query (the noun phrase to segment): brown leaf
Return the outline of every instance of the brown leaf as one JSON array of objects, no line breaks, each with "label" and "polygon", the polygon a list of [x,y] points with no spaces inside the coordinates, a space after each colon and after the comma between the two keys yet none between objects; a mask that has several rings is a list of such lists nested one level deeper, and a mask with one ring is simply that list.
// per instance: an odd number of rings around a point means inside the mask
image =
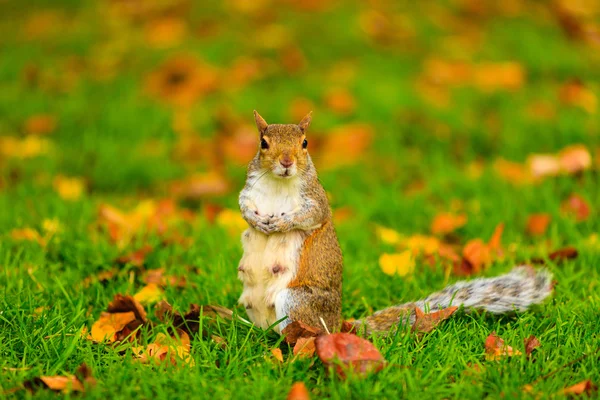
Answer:
[{"label": "brown leaf", "polygon": [[464,214],[459,214],[459,215],[448,213],[442,213],[437,215],[432,222],[431,226],[431,230],[432,234],[437,235],[445,235],[453,232],[463,226],[467,223],[467,216]]},{"label": "brown leaf", "polygon": [[140,267],[144,265],[146,256],[153,251],[153,247],[147,244],[142,247],[128,254],[123,255],[117,258],[116,261],[121,264],[130,264],[137,267]]},{"label": "brown leaf", "polygon": [[529,357],[536,348],[541,346],[541,344],[537,338],[535,336],[531,335],[531,336],[525,339],[524,338],[525,354]]},{"label": "brown leaf", "polygon": [[315,337],[304,338],[300,337],[297,341],[293,349],[293,354],[301,358],[309,358],[313,356],[316,350],[315,345]]},{"label": "brown leaf", "polygon": [[491,262],[492,258],[489,247],[483,240],[479,239],[475,239],[468,241],[463,250],[463,257],[469,264],[473,266],[473,273],[479,273],[483,267],[487,265]]},{"label": "brown leaf", "polygon": [[597,391],[597,387],[590,380],[586,380],[579,383],[564,389],[562,392],[565,396],[587,394],[585,395],[590,396]]},{"label": "brown leaf", "polygon": [[219,316],[225,319],[233,319],[233,311],[221,306],[217,306],[205,305],[201,306],[194,304],[190,304],[189,311],[182,315],[178,312],[173,310],[171,305],[167,302],[163,300],[157,304],[155,314],[160,321],[165,322],[171,322],[173,326],[192,335],[198,332],[199,328],[199,321],[201,316],[208,317],[212,317]]},{"label": "brown leaf", "polygon": [[521,354],[521,352],[512,348],[504,343],[504,340],[497,336],[495,332],[492,332],[486,339],[485,343],[486,357],[487,360],[497,360],[504,357],[509,356],[517,355]]},{"label": "brown leaf", "polygon": [[385,365],[385,361],[383,357],[374,345],[370,342],[355,335],[347,333],[337,333],[333,334],[319,336],[315,341],[317,353],[319,357],[326,367],[334,367],[337,374],[344,380],[349,373],[361,376],[365,376],[373,372],[377,372],[383,369]]},{"label": "brown leaf", "polygon": [[297,382],[292,385],[292,386],[288,394],[287,399],[288,400],[310,400],[310,396],[308,390],[303,382]]},{"label": "brown leaf", "polygon": [[552,219],[550,215],[545,213],[540,213],[538,214],[531,214],[528,218],[526,229],[527,233],[533,236],[539,236],[544,235]]},{"label": "brown leaf", "polygon": [[[566,247],[555,251],[549,254],[548,258],[556,263],[560,263],[570,259],[575,259],[578,255],[578,250],[572,247]],[[545,260],[542,258],[535,258],[531,260],[534,264],[544,264]]]},{"label": "brown leaf", "polygon": [[561,209],[565,214],[573,216],[577,222],[581,222],[587,220],[590,214],[590,207],[586,200],[577,194],[573,194],[561,203]]},{"label": "brown leaf", "polygon": [[24,382],[23,384],[25,388],[32,392],[39,387],[44,387],[55,391],[64,393],[75,392],[84,392],[86,387],[91,387],[96,384],[96,380],[92,377],[91,370],[83,363],[77,370],[76,375],[60,376],[43,376]]},{"label": "brown leaf", "polygon": [[295,345],[300,338],[305,338],[316,337],[323,331],[319,328],[315,328],[308,325],[300,321],[294,321],[284,328],[281,333],[285,336],[285,341],[289,344]]},{"label": "brown leaf", "polygon": [[430,312],[426,314],[418,307],[415,308],[415,320],[412,327],[412,332],[431,332],[440,322],[449,318],[458,308],[457,306],[453,306],[434,312]]}]

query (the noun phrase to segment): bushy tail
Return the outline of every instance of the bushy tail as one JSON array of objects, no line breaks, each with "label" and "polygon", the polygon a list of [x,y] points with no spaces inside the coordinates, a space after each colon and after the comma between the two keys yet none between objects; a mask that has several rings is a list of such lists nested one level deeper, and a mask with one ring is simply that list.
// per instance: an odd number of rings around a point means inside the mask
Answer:
[{"label": "bushy tail", "polygon": [[401,323],[414,323],[415,313],[415,307],[426,310],[434,311],[452,306],[463,306],[467,309],[481,309],[493,313],[504,313],[514,311],[524,311],[532,305],[541,303],[546,297],[552,293],[552,274],[546,269],[536,270],[530,266],[520,266],[514,268],[510,273],[492,278],[481,278],[468,281],[461,281],[447,287],[441,291],[432,294],[424,299],[409,303],[394,306],[381,310],[362,320],[355,321],[353,324],[361,331],[366,328],[367,332],[389,332],[391,328]]}]

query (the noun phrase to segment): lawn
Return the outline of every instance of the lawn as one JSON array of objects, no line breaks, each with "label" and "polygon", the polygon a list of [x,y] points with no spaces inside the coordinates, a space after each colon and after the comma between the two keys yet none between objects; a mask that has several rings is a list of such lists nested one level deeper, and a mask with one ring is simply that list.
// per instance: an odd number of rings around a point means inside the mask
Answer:
[{"label": "lawn", "polygon": [[[600,46],[598,39],[600,8],[594,1],[508,2],[446,1],[410,5],[406,2],[280,1],[191,2],[186,0],[6,1],[0,1],[0,391],[7,397],[56,397],[50,389],[24,387],[38,377],[73,374],[85,362],[98,383],[73,396],[91,398],[285,398],[294,382],[304,382],[313,398],[439,398],[564,397],[563,389],[587,380],[600,386],[600,183]],[[360,318],[386,306],[418,299],[457,280],[502,274],[517,264],[533,261],[555,274],[554,296],[527,312],[503,316],[459,311],[430,333],[418,334],[403,326],[394,335],[369,338],[389,363],[380,373],[342,380],[329,373],[317,356],[298,358],[278,334],[221,318],[203,316],[186,360],[141,363],[134,350],[172,331],[154,313],[160,298],[184,313],[190,304],[221,305],[245,316],[237,301],[242,289],[236,270],[242,253],[237,195],[244,185],[245,167],[259,147],[252,112],[256,108],[269,123],[296,123],[312,109],[309,149],[329,197],[344,258],[343,317]],[[151,323],[141,327],[134,342],[98,343],[86,337],[116,294],[135,295],[150,282],[157,282],[143,302]],[[460,261],[465,244],[488,240],[502,223],[501,250],[478,263]],[[487,359],[484,341],[493,331],[520,354]],[[380,266],[383,254],[410,255],[409,265]],[[523,340],[534,335],[542,345],[526,356]],[[441,246],[452,248],[459,260],[452,262],[438,253]],[[445,216],[456,224],[432,231],[434,221]],[[552,252],[570,247],[570,257],[549,257]],[[284,362],[277,361],[271,350],[281,348]]]}]

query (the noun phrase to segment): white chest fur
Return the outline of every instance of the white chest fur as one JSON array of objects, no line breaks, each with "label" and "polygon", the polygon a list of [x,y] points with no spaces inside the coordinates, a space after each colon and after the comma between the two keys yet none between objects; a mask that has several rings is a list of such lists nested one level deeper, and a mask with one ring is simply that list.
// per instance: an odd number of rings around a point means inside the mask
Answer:
[{"label": "white chest fur", "polygon": [[[244,253],[239,265],[239,277],[245,286],[239,301],[246,307],[248,315],[254,324],[263,328],[267,328],[283,317],[276,306],[277,301],[282,302],[288,284],[296,275],[301,247],[307,234],[302,231],[296,230],[285,233],[275,233],[268,236],[250,227],[242,235],[242,243]],[[300,189],[298,180],[282,180],[269,177],[264,177],[253,183],[249,195],[252,207],[262,215],[277,215],[294,212],[301,205]],[[279,332],[279,327],[273,328]]]}]

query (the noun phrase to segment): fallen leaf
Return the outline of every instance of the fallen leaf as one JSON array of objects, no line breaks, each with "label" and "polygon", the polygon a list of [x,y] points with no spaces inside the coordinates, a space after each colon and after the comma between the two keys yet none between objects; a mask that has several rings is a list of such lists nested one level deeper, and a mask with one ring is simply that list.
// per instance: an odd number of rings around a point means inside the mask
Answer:
[{"label": "fallen leaf", "polygon": [[464,214],[459,214],[459,215],[448,213],[442,213],[437,215],[436,215],[431,225],[431,230],[432,234],[437,235],[445,235],[451,233],[465,225],[467,222],[467,216]]},{"label": "fallen leaf", "polygon": [[38,243],[40,246],[45,247],[47,243],[46,239],[40,235],[38,231],[32,228],[22,228],[20,229],[13,229],[10,233],[11,238],[15,240],[22,241],[32,241]]},{"label": "fallen leaf", "polygon": [[297,382],[292,385],[292,386],[288,394],[286,399],[289,400],[310,400],[310,396],[308,390],[303,382]]},{"label": "fallen leaf", "polygon": [[72,392],[85,392],[86,387],[92,387],[96,385],[96,381],[92,376],[91,370],[83,363],[77,370],[76,375],[60,376],[43,376],[24,382],[23,386],[33,393],[37,387],[44,387],[54,391],[61,392],[66,394]]},{"label": "fallen leaf", "polygon": [[351,165],[359,161],[366,153],[374,135],[374,130],[372,126],[365,124],[354,124],[350,125],[343,125],[329,132],[325,138],[315,158],[319,165],[320,169],[333,169],[347,165]]},{"label": "fallen leaf", "polygon": [[580,81],[571,81],[561,86],[559,93],[559,97],[562,103],[569,106],[578,107],[590,114],[595,114],[597,109],[598,101],[594,92],[588,88]]},{"label": "fallen leaf", "polygon": [[145,31],[146,41],[152,46],[158,48],[166,48],[174,46],[181,42],[185,35],[187,30],[185,23],[182,19],[171,17],[165,17],[150,21],[151,22],[147,23]]},{"label": "fallen leaf", "polygon": [[592,164],[592,158],[589,150],[583,145],[577,144],[563,148],[558,154],[559,163],[562,171],[568,174],[575,174],[582,171],[590,169]]},{"label": "fallen leaf", "polygon": [[504,340],[497,336],[495,332],[492,332],[486,339],[485,343],[486,357],[487,360],[498,360],[504,357],[509,356],[517,355],[521,354],[521,352],[512,348],[504,343]]},{"label": "fallen leaf", "polygon": [[578,395],[587,394],[585,395],[590,396],[597,391],[597,387],[590,380],[586,380],[579,383],[564,389],[563,388],[562,394],[566,396],[574,395]]},{"label": "fallen leaf", "polygon": [[396,245],[402,242],[402,236],[396,231],[392,229],[377,225],[375,228],[375,232],[378,239],[384,243],[392,245]]},{"label": "fallen leaf", "polygon": [[486,266],[492,261],[492,257],[489,246],[481,239],[475,239],[468,241],[463,250],[463,256],[466,261],[473,267],[473,273],[478,273]]},{"label": "fallen leaf", "polygon": [[135,336],[129,336],[141,326],[146,323],[146,312],[140,303],[131,296],[125,296],[118,293],[108,306],[106,311],[101,314],[99,320],[94,323],[91,329],[91,333],[89,339],[99,342],[106,340],[113,342],[121,341],[129,337],[131,341]]},{"label": "fallen leaf", "polygon": [[551,221],[551,215],[544,213],[540,213],[538,214],[531,214],[528,218],[526,229],[527,233],[533,236],[540,236],[544,235]]},{"label": "fallen leaf", "polygon": [[532,178],[530,174],[528,169],[522,164],[502,159],[497,159],[494,163],[493,167],[495,172],[502,178],[507,181],[513,184],[517,185],[521,185],[528,184],[532,182]]},{"label": "fallen leaf", "polygon": [[158,285],[154,283],[150,283],[142,288],[139,292],[134,295],[134,299],[138,301],[139,303],[144,304],[150,304],[155,303],[159,301],[164,297],[164,293]]},{"label": "fallen leaf", "polygon": [[185,276],[165,275],[165,268],[155,269],[147,270],[143,276],[143,280],[147,285],[152,283],[164,287],[168,286],[177,287],[187,287],[187,281]]},{"label": "fallen leaf", "polygon": [[319,328],[315,328],[308,325],[300,321],[293,321],[284,328],[281,333],[284,335],[286,343],[292,345],[296,344],[299,339],[304,338],[316,337],[323,331]]},{"label": "fallen leaf", "polygon": [[0,137],[0,154],[9,157],[21,159],[28,159],[47,154],[51,148],[51,143],[48,139],[40,137],[36,135],[29,135],[21,139],[9,136]]},{"label": "fallen leaf", "polygon": [[577,222],[581,222],[587,220],[590,214],[590,207],[586,200],[577,194],[573,194],[561,203],[561,210],[566,214],[574,217]]},{"label": "fallen leaf", "polygon": [[158,100],[177,106],[190,106],[200,99],[204,95],[217,89],[218,79],[218,74],[216,69],[204,63],[193,56],[189,55],[178,55],[163,63],[159,68],[148,75],[146,79],[145,88],[147,93]]},{"label": "fallen leaf", "polygon": [[357,375],[362,377],[374,372],[378,372],[384,368],[385,364],[384,358],[372,343],[355,335],[347,333],[337,333],[333,334],[318,336],[315,342],[317,354],[326,367],[334,367],[337,374],[343,379],[347,378],[348,373]]},{"label": "fallen leaf", "polygon": [[230,189],[230,185],[226,178],[220,174],[215,172],[209,172],[211,173],[195,174],[184,179],[172,182],[169,191],[175,198],[179,198],[187,200],[195,200],[213,196],[220,196],[228,193]]},{"label": "fallen leaf", "polygon": [[177,337],[172,337],[168,336],[163,333],[159,333],[153,343],[149,344],[146,348],[140,347],[134,347],[132,350],[138,361],[145,364],[150,363],[160,364],[166,361],[170,361],[171,365],[176,366],[182,363],[192,368],[196,364],[190,354],[190,338],[186,332],[178,330]]},{"label": "fallen leaf", "polygon": [[541,344],[537,338],[535,336],[531,335],[531,336],[525,339],[524,338],[525,354],[529,357],[535,349],[541,346]]},{"label": "fallen leaf", "polygon": [[283,363],[284,361],[281,349],[277,348],[271,349],[271,351],[273,356],[278,362]]},{"label": "fallen leaf", "polygon": [[411,250],[405,250],[404,252],[392,254],[384,253],[380,256],[379,261],[380,266],[382,270],[385,274],[392,275],[397,274],[400,276],[406,276],[414,272],[415,265],[415,261]]},{"label": "fallen leaf", "polygon": [[[213,317],[218,316],[224,319],[233,320],[233,311],[221,306],[202,305],[190,304],[189,310],[183,315],[178,312],[173,310],[171,305],[163,299],[155,306],[156,310],[155,314],[159,320],[166,323],[170,323],[176,328],[186,332],[191,335],[199,331],[201,316],[208,317]],[[237,317],[238,320],[248,322],[241,318]]]},{"label": "fallen leaf", "polygon": [[309,358],[313,356],[316,350],[315,345],[315,337],[302,338],[301,336],[297,341],[293,349],[293,355],[302,358]]},{"label": "fallen leaf", "polygon": [[138,249],[133,252],[124,255],[117,258],[116,261],[121,264],[130,264],[137,267],[140,267],[144,265],[146,256],[153,251],[153,247],[147,244]]},{"label": "fallen leaf", "polygon": [[412,332],[425,332],[423,333],[431,332],[440,322],[449,318],[458,308],[457,306],[453,306],[434,312],[430,312],[426,314],[419,307],[415,307],[415,320],[412,327]]},{"label": "fallen leaf", "polygon": [[578,254],[578,250],[572,247],[566,247],[561,249],[560,249],[553,252],[549,254],[549,259],[555,262],[560,262],[566,260],[573,259],[577,258]]},{"label": "fallen leaf", "polygon": [[55,129],[57,125],[57,120],[55,116],[50,114],[38,114],[29,117],[25,122],[24,129],[27,134],[40,135],[48,134],[52,133]]},{"label": "fallen leaf", "polygon": [[351,115],[354,111],[356,107],[356,102],[354,98],[350,92],[344,89],[333,89],[328,92],[325,97],[325,102],[329,109],[330,109],[335,113],[342,115]]},{"label": "fallen leaf", "polygon": [[233,237],[238,237],[248,228],[248,224],[242,217],[239,211],[235,211],[230,209],[224,209],[216,216],[215,220],[216,224],[222,227]]},{"label": "fallen leaf", "polygon": [[561,168],[560,162],[558,158],[554,155],[544,154],[533,154],[528,157],[527,162],[528,167],[531,174],[534,178],[542,178],[550,176],[556,176],[560,174]]}]

